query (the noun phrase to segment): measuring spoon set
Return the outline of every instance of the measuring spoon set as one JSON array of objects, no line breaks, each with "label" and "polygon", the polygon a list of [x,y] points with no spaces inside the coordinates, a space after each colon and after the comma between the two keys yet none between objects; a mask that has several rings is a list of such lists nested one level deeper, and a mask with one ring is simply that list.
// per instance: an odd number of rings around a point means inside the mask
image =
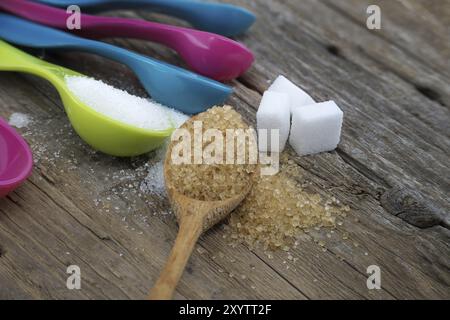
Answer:
[{"label": "measuring spoon set", "polygon": [[[222,104],[232,92],[232,88],[218,81],[229,81],[240,76],[249,69],[254,60],[253,53],[243,45],[226,37],[242,34],[254,23],[255,16],[245,9],[232,5],[190,0],[43,0],[36,1],[17,0],[1,0],[0,5],[0,71],[13,71],[29,73],[45,78],[56,88],[62,100],[71,124],[80,137],[95,149],[116,156],[132,156],[146,153],[160,146],[174,129],[155,131],[137,128],[106,117],[85,105],[69,90],[64,80],[65,76],[83,76],[78,72],[38,59],[11,45],[42,49],[86,52],[99,55],[125,65],[133,71],[153,100],[188,114],[194,114],[204,111],[214,105]],[[30,148],[17,132],[7,124],[5,120],[0,119],[0,198],[13,190],[29,176],[33,164]],[[194,72],[97,40],[111,37],[134,38],[158,43],[173,49]],[[162,24],[139,19],[132,19],[96,16],[84,12],[99,12],[118,9],[143,9],[172,16],[186,21],[199,30]],[[81,29],[70,32],[65,25],[69,15],[65,9],[74,3],[81,8]]]}]

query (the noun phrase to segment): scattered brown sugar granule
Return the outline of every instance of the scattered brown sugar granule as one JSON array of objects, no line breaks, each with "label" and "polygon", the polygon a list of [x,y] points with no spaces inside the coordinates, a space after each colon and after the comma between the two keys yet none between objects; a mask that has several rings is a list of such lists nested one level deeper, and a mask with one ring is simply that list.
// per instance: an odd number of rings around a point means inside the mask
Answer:
[{"label": "scattered brown sugar granule", "polygon": [[259,176],[256,180],[252,190],[249,195],[230,217],[229,228],[232,244],[245,243],[252,247],[262,245],[265,250],[272,250],[281,249],[289,251],[296,238],[303,230],[315,227],[335,227],[336,217],[349,210],[348,206],[341,206],[334,197],[328,200],[324,199],[318,194],[314,194],[304,191],[297,179],[301,176],[301,171],[293,162],[288,160],[284,153],[281,158],[280,172],[272,176]]},{"label": "scattered brown sugar granule", "polygon": [[[245,155],[246,159],[248,160],[250,155],[249,148],[252,147],[256,149],[256,139],[254,142],[255,146],[252,145],[252,139],[245,139],[241,141],[233,137],[234,144],[227,144],[227,131],[239,129],[249,129],[249,127],[243,120],[240,114],[235,111],[232,107],[228,106],[222,107],[214,107],[192,118],[183,125],[180,129],[188,129],[191,139],[191,159],[190,164],[175,164],[171,158],[172,163],[171,168],[168,172],[170,179],[175,182],[177,191],[191,198],[206,201],[224,200],[240,194],[246,189],[257,167],[256,163],[250,164],[246,160],[244,164],[237,164],[233,161],[232,164],[226,164],[226,149],[232,150],[236,160],[237,156],[237,150],[246,150]],[[194,154],[195,142],[194,144],[194,128],[197,124],[197,131],[204,133],[208,129],[215,129],[219,130],[223,138],[223,149],[222,156],[223,162],[219,164],[195,164]],[[206,139],[203,133],[203,151],[211,143],[216,139]],[[173,144],[170,146],[168,156],[172,155]],[[199,120],[202,124],[202,130],[198,129]],[[212,155],[217,155],[213,151]]]}]

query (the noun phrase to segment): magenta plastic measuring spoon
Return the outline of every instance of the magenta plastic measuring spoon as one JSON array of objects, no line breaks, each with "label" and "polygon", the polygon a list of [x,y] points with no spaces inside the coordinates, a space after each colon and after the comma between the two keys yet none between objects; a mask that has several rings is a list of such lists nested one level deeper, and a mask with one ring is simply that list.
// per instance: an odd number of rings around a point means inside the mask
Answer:
[{"label": "magenta plastic measuring spoon", "polygon": [[[179,53],[191,69],[203,75],[219,81],[227,81],[238,77],[250,67],[254,60],[253,53],[245,46],[237,42],[222,36],[206,32],[135,19],[104,17],[81,14],[81,29],[76,31],[79,35],[92,38],[119,37],[134,38],[156,42],[171,48]],[[67,20],[70,15],[64,10],[24,0],[0,0],[0,9],[22,17],[29,20],[67,31]]]},{"label": "magenta plastic measuring spoon", "polygon": [[28,145],[22,137],[11,127],[10,127],[6,121],[0,118],[0,198],[5,196],[14,190],[28,178],[31,173],[33,164],[33,160],[31,151]]}]

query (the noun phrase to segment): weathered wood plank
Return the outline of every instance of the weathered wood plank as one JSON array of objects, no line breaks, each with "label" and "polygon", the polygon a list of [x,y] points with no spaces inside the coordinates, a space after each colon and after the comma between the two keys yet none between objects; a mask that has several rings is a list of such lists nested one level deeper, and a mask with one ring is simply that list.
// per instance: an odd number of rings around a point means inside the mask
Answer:
[{"label": "weathered wood plank", "polygon": [[[394,43],[386,41],[376,35],[380,32],[391,33],[392,31],[384,29],[375,31],[367,31],[364,21],[354,22],[338,14],[331,8],[321,2],[315,1],[307,1],[305,2],[288,2],[289,6],[297,5],[299,18],[295,23],[300,25],[305,32],[311,34],[325,45],[331,53],[342,59],[355,63],[367,70],[381,82],[391,83],[392,87],[385,86],[382,91],[375,81],[376,89],[386,95],[393,102],[398,105],[401,112],[399,119],[415,117],[419,118],[415,123],[422,126],[426,125],[448,135],[448,124],[444,121],[448,116],[448,108],[440,104],[442,96],[432,100],[422,94],[417,96],[417,91],[427,88],[444,92],[448,99],[448,89],[446,77],[424,66],[415,59],[402,52]],[[361,19],[367,17],[364,12],[360,13]],[[359,76],[354,76],[354,81],[359,81]],[[408,106],[413,105],[413,110]],[[320,11],[320,15],[314,14]]]},{"label": "weathered wood plank", "polygon": [[[427,15],[427,11],[415,1],[380,1],[375,3],[381,6],[383,21],[381,30],[372,31],[370,35],[366,32],[361,33],[361,28],[365,28],[365,10],[369,4],[363,1],[355,5],[345,2],[326,1],[329,7],[353,23],[353,32],[345,29],[344,34],[351,35],[352,42],[356,45],[358,50],[367,54],[370,58],[383,66],[405,81],[410,83],[413,88],[429,99],[447,107],[449,106],[449,91],[447,81],[449,73],[448,60],[448,44],[449,24],[444,23],[438,27],[432,26],[433,23],[439,23],[438,19],[433,19]],[[427,34],[427,39],[436,39],[435,43],[440,43],[441,49],[433,48],[429,41],[410,35],[408,29],[424,27],[419,33],[423,35]],[[400,16],[406,13],[410,15],[404,24],[409,24],[409,28],[403,28],[404,32],[399,32],[397,21],[406,20]],[[394,12],[400,18],[389,20],[385,14],[389,17],[390,12]],[[392,5],[399,6],[401,2],[409,9],[399,8],[393,11]],[[403,35],[408,41],[415,40],[406,47],[401,46],[404,42]],[[432,63],[427,62],[437,55],[441,55],[441,60],[434,59]],[[418,22],[425,19],[432,22],[423,24]],[[372,41],[366,41],[368,36],[372,36]],[[349,41],[341,38],[344,43]],[[447,7],[444,1],[442,7]],[[410,24],[413,19],[416,23]],[[444,17],[445,13],[440,15]],[[335,28],[336,32],[340,30]],[[415,51],[419,50],[420,54]]]},{"label": "weathered wood plank", "polygon": [[391,43],[404,51],[410,58],[418,61],[422,64],[427,66],[436,72],[446,75],[450,75],[450,67],[448,63],[450,59],[450,45],[449,41],[450,27],[450,1],[446,0],[432,1],[422,1],[401,0],[397,1],[381,0],[374,1],[362,0],[339,0],[335,1],[325,0],[327,4],[335,8],[339,8],[339,11],[349,16],[359,23],[364,26],[367,18],[366,11],[369,5],[377,5],[380,7],[382,16],[382,29],[375,34]]},{"label": "weathered wood plank", "polygon": [[[228,245],[221,227],[214,228],[202,238],[177,291],[177,298],[275,298],[349,298],[353,299],[432,298],[449,298],[449,272],[448,187],[449,113],[445,106],[420,94],[414,86],[422,75],[429,72],[426,85],[440,93],[446,106],[447,88],[440,82],[445,76],[436,66],[444,65],[438,44],[432,44],[434,52],[428,64],[408,53],[421,36],[415,37],[417,30],[404,30],[404,23],[411,20],[411,11],[395,13],[397,7],[392,7],[388,22],[408,34],[405,39],[385,38],[369,33],[340,11],[345,1],[335,5],[314,1],[280,1],[264,0],[257,3],[235,0],[257,12],[259,20],[250,33],[240,38],[256,52],[257,62],[251,71],[233,84],[237,91],[230,101],[252,124],[261,93],[278,74],[283,73],[302,85],[318,100],[336,99],[346,113],[342,144],[337,151],[310,157],[297,157],[291,150],[287,151],[301,169],[299,180],[312,182],[311,191],[334,196],[352,207],[352,214],[331,235],[326,229],[303,236],[294,255],[299,260],[294,264],[286,260],[285,254],[277,252],[271,260],[260,250],[251,251],[243,245],[233,248]],[[140,184],[148,169],[145,163],[157,161],[154,154],[133,159],[118,159],[95,153],[79,139],[69,126],[56,93],[45,82],[32,77],[3,72],[0,76],[0,117],[19,111],[32,115],[35,122],[23,131],[37,155],[34,174],[30,181],[7,199],[0,200],[0,269],[0,298],[92,298],[111,299],[144,297],[162,267],[176,233],[176,225],[164,197],[159,194],[141,194]],[[51,60],[96,77],[140,95],[145,94],[135,77],[124,67],[94,56],[64,53],[45,57]],[[139,41],[113,41],[120,45],[182,66],[177,56],[170,50]],[[73,263],[83,267],[83,290],[71,292],[65,288],[65,267]],[[382,290],[366,290],[366,268],[373,263],[382,268]],[[417,67],[417,73],[400,72],[403,59]],[[417,202],[403,201],[411,190],[417,193]],[[324,240],[327,244],[327,252],[313,241]],[[144,14],[162,21],[175,20]],[[344,232],[349,234],[349,240],[342,239]],[[395,22],[396,14],[401,16],[401,22]]]}]

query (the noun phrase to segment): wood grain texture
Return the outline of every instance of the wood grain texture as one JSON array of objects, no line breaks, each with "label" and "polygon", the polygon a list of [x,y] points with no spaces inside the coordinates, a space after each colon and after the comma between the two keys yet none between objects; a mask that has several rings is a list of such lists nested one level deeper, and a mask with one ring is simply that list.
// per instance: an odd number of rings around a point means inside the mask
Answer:
[{"label": "wood grain texture", "polygon": [[[232,83],[236,91],[229,101],[253,125],[261,95],[278,74],[284,74],[299,84],[317,100],[334,99],[345,113],[342,140],[337,151],[300,158],[289,147],[286,151],[303,172],[297,179],[308,185],[310,191],[335,197],[352,208],[351,214],[334,231],[315,231],[302,237],[294,254],[295,263],[288,260],[284,252],[275,252],[271,259],[260,249],[251,250],[245,246],[230,247],[223,226],[216,226],[201,237],[175,293],[175,299],[327,299],[334,298],[363,299],[450,298],[450,258],[449,161],[450,157],[449,16],[450,1],[403,0],[399,1],[331,0],[264,0],[258,1],[234,0],[228,2],[242,5],[256,12],[258,19],[251,31],[238,39],[255,51],[256,63],[248,73]],[[141,187],[148,170],[158,157],[157,153],[131,159],[112,158],[93,151],[80,140],[70,127],[56,92],[48,83],[32,76],[10,73],[0,73],[0,116],[7,118],[15,111],[32,115],[33,123],[21,130],[35,152],[35,169],[29,181],[5,199],[0,199],[0,299],[143,299],[163,267],[177,232],[177,226],[166,197],[158,192],[142,192]],[[96,56],[76,53],[44,53],[46,59],[95,77],[139,95],[146,95],[134,75],[125,67]],[[115,44],[183,66],[175,53],[160,46],[140,41],[114,40]],[[370,32],[365,26],[366,10],[368,2],[380,5],[382,12],[382,30]],[[82,290],[66,289],[66,267],[73,264],[80,265],[82,273]],[[366,268],[374,263],[382,269],[382,290],[368,290]],[[118,12],[121,16],[139,16],[158,21],[180,23],[166,17],[146,13]],[[326,241],[326,252],[315,242]]]}]

